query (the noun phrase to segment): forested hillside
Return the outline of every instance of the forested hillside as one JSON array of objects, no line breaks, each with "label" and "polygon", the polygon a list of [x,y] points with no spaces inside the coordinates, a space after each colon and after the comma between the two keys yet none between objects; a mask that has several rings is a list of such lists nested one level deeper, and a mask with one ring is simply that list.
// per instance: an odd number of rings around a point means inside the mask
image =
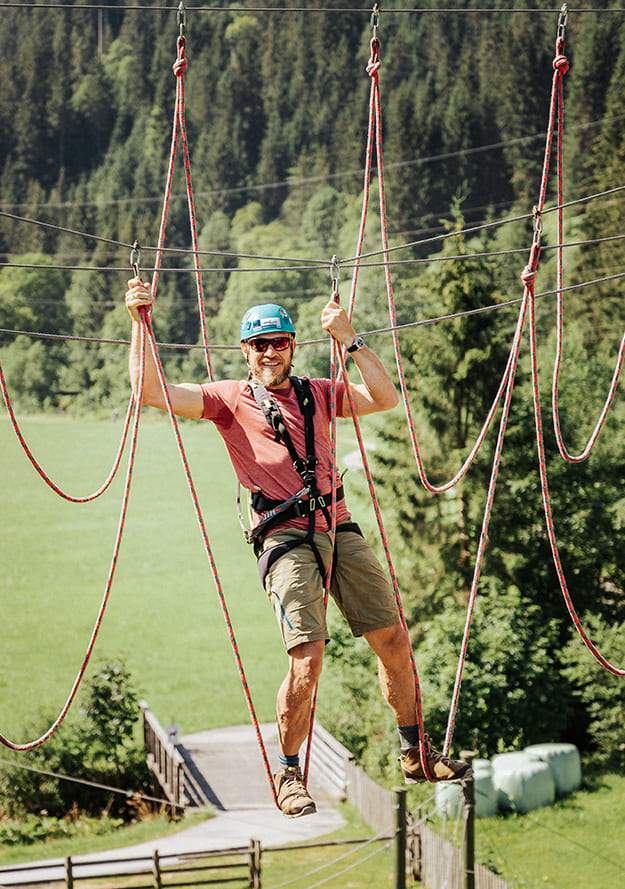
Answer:
[{"label": "forested hillside", "polygon": [[[119,411],[128,395],[125,347],[96,341],[126,338],[129,320],[121,302],[130,271],[128,245],[139,238],[145,275],[154,260],[171,142],[176,79],[172,71],[179,28],[175,8],[27,5],[0,4],[0,45],[4,67],[0,104],[0,354],[10,391],[19,410]],[[251,302],[280,301],[295,315],[301,340],[319,337],[318,312],[330,293],[330,257],[353,258],[360,219],[368,115],[371,15],[333,2],[291,9],[279,0],[269,10],[245,0],[234,8],[187,9],[182,23],[186,40],[185,106],[209,335],[212,344],[235,344],[240,315]],[[411,13],[403,3],[384,3],[378,24],[387,218],[391,241],[403,262],[392,269],[399,324],[519,299],[544,153],[559,11],[518,2],[513,9],[462,0],[450,12],[428,3]],[[522,740],[569,737],[623,761],[608,739],[613,725],[596,728],[591,713],[597,701],[584,698],[592,669],[580,643],[569,653],[569,627],[545,532],[536,460],[527,353],[524,346],[490,532],[474,668],[458,730],[460,742],[484,750]],[[625,15],[616,3],[599,10],[586,3],[568,14],[564,36],[570,68],[564,80],[564,173],[566,285],[586,283],[625,272],[621,208],[625,176]],[[427,716],[440,728],[453,677],[452,659],[462,631],[462,612],[470,587],[493,451],[488,444],[471,477],[443,498],[430,498],[418,481],[403,418],[393,417],[381,431],[389,446],[375,461],[414,638],[432,646],[424,667]],[[494,397],[513,335],[514,308],[402,334],[409,390],[418,415],[424,450],[438,483],[452,476],[473,443]],[[571,467],[561,463],[548,430],[548,461],[566,572],[577,608],[613,625],[625,618],[623,409],[618,399],[591,461]],[[563,431],[581,451],[605,400],[623,327],[622,284],[618,277],[567,294],[562,389]],[[169,343],[197,344],[200,331],[191,259],[183,254],[166,253],[154,318],[158,338]],[[362,332],[389,326],[383,271],[362,270],[354,321]],[[168,216],[167,247],[188,249],[191,243],[180,145]],[[545,297],[537,308],[545,424],[550,420],[548,385],[554,350],[554,301]],[[167,373],[197,380],[206,374],[201,352],[178,349],[165,354]],[[551,291],[555,283],[555,254],[544,249],[536,290]],[[327,349],[315,346],[306,353],[301,371],[328,372]],[[365,250],[380,250],[377,200],[372,194]],[[215,373],[243,373],[235,353],[217,351]],[[379,335],[375,348],[392,364],[391,338]],[[545,220],[543,247],[555,243],[554,215]],[[16,330],[92,339],[35,339]],[[443,241],[442,234],[474,226],[480,230]],[[551,175],[546,204],[556,204],[555,175]],[[295,260],[318,260],[321,268],[296,267]],[[459,256],[459,260],[433,264],[426,259]],[[563,703],[554,716],[554,695]]]}]

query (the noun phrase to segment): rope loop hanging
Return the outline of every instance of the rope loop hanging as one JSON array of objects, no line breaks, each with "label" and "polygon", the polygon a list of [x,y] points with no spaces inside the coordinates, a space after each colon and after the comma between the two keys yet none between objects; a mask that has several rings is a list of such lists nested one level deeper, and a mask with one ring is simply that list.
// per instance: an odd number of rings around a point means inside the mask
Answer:
[{"label": "rope loop hanging", "polygon": [[156,296],[157,287],[163,252],[178,140],[180,138],[182,144],[192,250],[194,265],[199,316],[208,377],[212,382],[213,376],[207,334],[205,304],[200,264],[196,218],[192,184],[190,158],[187,139],[185,114],[184,76],[187,69],[184,7],[181,1],[178,11],[178,19],[180,31],[177,41],[177,57],[172,67],[176,80],[176,90],[170,154],[156,255],[154,272],[151,285],[152,297]]},{"label": "rope loop hanging", "polygon": [[622,336],[613,373],[606,398],[595,426],[585,446],[579,454],[572,455],[565,445],[561,429],[559,405],[559,379],[563,349],[563,180],[562,144],[563,140],[563,116],[562,77],[568,70],[568,63],[564,55],[564,33],[567,15],[567,8],[565,3],[561,11],[554,63],[554,69],[560,71],[558,95],[557,182],[558,203],[557,224],[557,251],[556,332],[556,350],[552,380],[552,391],[551,395],[553,423],[556,442],[560,454],[565,461],[572,463],[579,463],[588,459],[606,420],[614,399],[622,368],[625,354],[625,330]]},{"label": "rope loop hanging", "polygon": [[[529,316],[531,376],[540,482],[547,532],[554,564],[562,594],[571,619],[581,639],[595,659],[607,670],[616,675],[625,676],[625,669],[614,666],[600,653],[588,636],[576,611],[568,587],[561,560],[554,527],[546,465],[546,457],[541,410],[537,355],[535,304],[533,276],[525,286],[525,293],[528,297]],[[556,42],[556,59],[559,63],[555,64],[546,143],[538,207],[538,214],[542,213],[546,191],[552,140],[556,119],[559,124],[559,142],[561,142],[562,102],[562,76],[569,68],[560,61],[564,51],[564,29],[566,21],[566,3],[561,13]],[[558,187],[559,213],[562,208],[561,181],[561,149],[558,153]],[[559,329],[561,325],[561,292],[562,288],[561,267],[559,263],[558,275]],[[621,347],[613,382],[617,379],[625,341]],[[559,219],[558,229],[559,247],[561,247],[561,219]],[[561,349],[561,331],[558,337],[558,349]],[[538,235],[535,230],[534,242]],[[558,380],[555,372],[553,380]],[[557,395],[554,402],[557,408]]]},{"label": "rope loop hanging", "polygon": [[124,491],[119,522],[110,566],[103,596],[83,661],[65,703],[56,719],[48,729],[39,738],[23,743],[15,743],[0,733],[0,743],[11,750],[23,752],[37,748],[47,741],[57,730],[64,720],[74,700],[88,666],[99,632],[109,599],[116,568],[124,530],[135,461],[139,425],[141,414],[145,368],[145,337],[142,329],[140,349],[139,393],[134,402],[134,410],[131,440]]}]

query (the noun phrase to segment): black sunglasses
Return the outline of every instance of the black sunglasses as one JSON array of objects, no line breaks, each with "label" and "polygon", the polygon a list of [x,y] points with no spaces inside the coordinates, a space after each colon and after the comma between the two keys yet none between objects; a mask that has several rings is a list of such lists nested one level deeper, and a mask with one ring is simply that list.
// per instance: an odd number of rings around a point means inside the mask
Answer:
[{"label": "black sunglasses", "polygon": [[268,338],[258,337],[247,341],[256,353],[265,353],[270,346],[277,351],[282,351],[288,348],[292,341],[290,336],[285,335],[273,338]]}]

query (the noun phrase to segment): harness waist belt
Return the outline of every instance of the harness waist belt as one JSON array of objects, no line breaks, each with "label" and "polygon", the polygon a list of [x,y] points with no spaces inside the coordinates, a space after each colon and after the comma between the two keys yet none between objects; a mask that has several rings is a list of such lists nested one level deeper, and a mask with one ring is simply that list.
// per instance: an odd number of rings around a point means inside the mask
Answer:
[{"label": "harness waist belt", "polygon": [[[319,509],[325,506],[330,508],[332,500],[332,492],[300,500],[292,505],[293,512],[287,510],[284,512],[289,513],[288,518],[301,517]],[[252,492],[251,499],[252,507],[256,513],[261,514],[275,509],[281,505],[284,501],[280,500],[271,499],[264,496],[261,491]],[[341,484],[336,490],[336,501],[338,502],[344,499],[344,489]],[[285,513],[280,514],[281,521],[285,519]],[[301,511],[295,511],[297,507]]]}]

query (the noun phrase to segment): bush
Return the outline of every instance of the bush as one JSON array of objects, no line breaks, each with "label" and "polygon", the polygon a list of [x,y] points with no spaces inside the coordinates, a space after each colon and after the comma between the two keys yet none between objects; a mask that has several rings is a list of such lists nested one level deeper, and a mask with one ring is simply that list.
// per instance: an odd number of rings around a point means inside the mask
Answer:
[{"label": "bush", "polygon": [[[572,697],[569,683],[561,674],[558,659],[558,624],[557,620],[545,621],[541,609],[523,596],[517,588],[512,587],[502,593],[494,589],[477,597],[455,721],[454,750],[475,749],[481,757],[519,748],[532,743],[566,740],[571,721]],[[426,728],[433,736],[435,745],[442,744],[445,734],[466,615],[463,609],[454,604],[425,627],[424,641],[419,648],[417,660],[421,685]]]},{"label": "bush", "polygon": [[[134,740],[135,727],[140,717],[140,710],[124,664],[122,660],[102,665],[84,686],[79,710],[72,721],[69,715],[56,732],[41,747],[14,756],[15,764],[0,767],[0,809],[11,818],[42,814],[59,819],[77,811],[99,814],[105,812],[129,821],[135,817],[136,805],[132,793],[156,795],[153,778],[147,767],[143,750]],[[38,735],[39,725],[28,736]]]},{"label": "bush", "polygon": [[[625,744],[623,740],[623,726],[625,722],[625,698],[623,694],[623,677],[614,674],[601,665],[585,646],[577,633],[573,630],[573,637],[563,650],[564,673],[572,684],[574,697],[584,706],[588,722],[587,732],[592,744],[590,760],[601,766],[618,770],[625,770]],[[583,622],[585,631],[595,646],[610,663],[620,668],[625,665],[625,622],[609,626],[597,616],[585,615]]]},{"label": "bush", "polygon": [[[454,750],[469,748],[484,756],[538,742],[567,739],[572,709],[572,694],[568,680],[562,677],[558,660],[558,622],[545,622],[539,608],[513,588],[504,593],[488,593],[477,599],[455,724]],[[332,627],[332,643],[327,647],[318,713],[320,720],[365,766],[372,777],[396,777],[398,738],[390,709],[385,705],[376,680],[376,659],[363,640],[353,640],[347,627]],[[455,604],[422,628],[425,637],[417,652],[425,728],[439,750],[443,745],[465,620],[465,611]]]}]

